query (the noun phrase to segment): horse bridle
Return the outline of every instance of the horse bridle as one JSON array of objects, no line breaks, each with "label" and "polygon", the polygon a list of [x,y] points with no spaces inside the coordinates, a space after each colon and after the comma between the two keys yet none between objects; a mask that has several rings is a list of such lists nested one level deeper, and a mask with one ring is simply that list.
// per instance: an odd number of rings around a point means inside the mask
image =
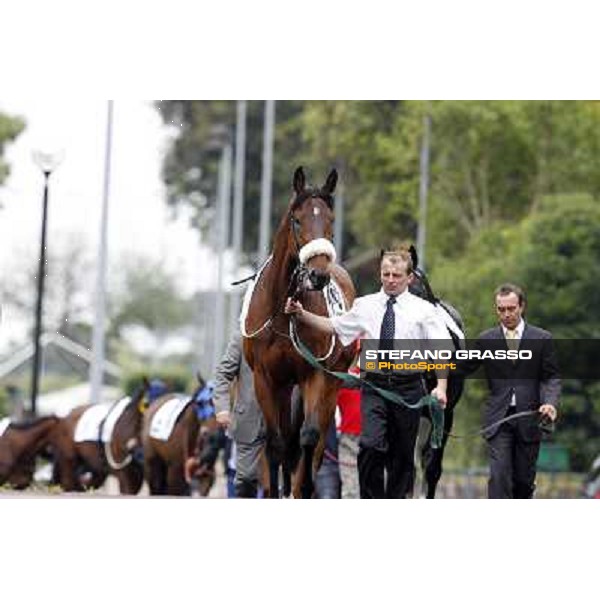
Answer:
[{"label": "horse bridle", "polygon": [[[311,279],[311,273],[307,266],[300,260],[300,255],[302,247],[299,240],[300,221],[294,216],[294,212],[290,211],[289,220],[295,247],[295,256],[293,257],[296,265],[290,277],[289,283],[286,292],[275,307],[274,311],[263,324],[256,330],[250,334],[242,330],[243,337],[249,338],[253,338],[257,336],[271,325],[276,316],[280,313],[288,297],[297,300],[304,290],[304,283],[307,279]],[[289,338],[295,349],[299,352],[296,340],[297,334],[292,324],[294,320],[292,315],[290,318],[290,332],[289,336],[282,332],[273,330],[277,334]],[[316,190],[300,199],[296,198],[295,202],[299,204],[309,197],[322,197],[321,191]],[[335,337],[333,337],[331,346],[326,356],[316,359],[322,361],[329,357],[331,354],[335,345]],[[311,280],[315,291],[319,291],[316,281]],[[260,277],[260,271],[256,278],[257,283]]]}]

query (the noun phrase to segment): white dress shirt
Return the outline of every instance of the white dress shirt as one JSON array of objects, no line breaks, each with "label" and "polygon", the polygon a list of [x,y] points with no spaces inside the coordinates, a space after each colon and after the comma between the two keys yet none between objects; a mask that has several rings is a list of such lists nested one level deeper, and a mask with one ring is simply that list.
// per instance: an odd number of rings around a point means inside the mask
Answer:
[{"label": "white dress shirt", "polygon": [[[394,339],[418,340],[422,339],[437,340],[447,340],[451,339],[446,327],[433,305],[406,290],[397,296],[394,306],[395,326]],[[389,296],[381,288],[379,292],[357,298],[350,310],[342,315],[330,318],[332,325],[342,344],[346,346],[358,338],[378,339]]]}]

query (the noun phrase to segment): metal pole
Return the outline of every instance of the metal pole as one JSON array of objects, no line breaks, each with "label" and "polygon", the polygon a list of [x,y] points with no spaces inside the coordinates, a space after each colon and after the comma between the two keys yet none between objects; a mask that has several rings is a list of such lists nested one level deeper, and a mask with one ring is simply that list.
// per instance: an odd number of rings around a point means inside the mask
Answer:
[{"label": "metal pole", "polygon": [[51,171],[45,169],[43,172],[45,180],[44,183],[43,206],[40,255],[38,273],[37,292],[36,316],[34,338],[34,350],[31,393],[31,412],[32,416],[36,416],[37,410],[37,400],[39,385],[40,342],[42,327],[42,313],[44,289],[46,254],[46,233],[48,205],[49,179]]},{"label": "metal pole", "polygon": [[96,307],[94,324],[92,352],[93,356],[90,370],[91,386],[91,403],[98,403],[101,399],[101,389],[103,382],[103,376],[105,336],[105,287],[108,217],[111,163],[113,114],[113,101],[109,100],[108,104],[106,138],[104,182],[99,248],[98,255],[96,285]]},{"label": "metal pole", "polygon": [[431,121],[430,113],[428,108],[423,120],[423,137],[420,158],[420,180],[419,203],[419,219],[417,233],[417,250],[419,262],[419,267],[424,270],[425,266],[426,225],[427,213],[427,202],[429,182],[430,135]]},{"label": "metal pole", "polygon": [[273,161],[273,144],[275,120],[275,100],[265,100],[264,123],[263,145],[262,168],[261,191],[261,209],[259,242],[258,253],[259,261],[261,264],[267,259],[270,243],[270,227],[272,195]]},{"label": "metal pole", "polygon": [[218,276],[216,297],[215,328],[213,355],[212,373],[215,369],[222,354],[225,336],[225,303],[226,297],[224,289],[224,256],[229,240],[230,201],[231,183],[231,173],[232,151],[231,146],[228,142],[223,149],[219,171],[219,192],[217,213],[218,217],[218,241],[217,245],[218,259],[218,265],[217,270]]},{"label": "metal pole", "polygon": [[[238,278],[242,248],[243,229],[244,195],[245,155],[246,133],[246,101],[241,100],[237,102],[236,137],[235,148],[235,166],[234,189],[233,224],[232,244],[233,250],[233,277]],[[232,327],[236,327],[236,322],[239,316],[241,291],[238,287],[231,290],[230,321]]]}]

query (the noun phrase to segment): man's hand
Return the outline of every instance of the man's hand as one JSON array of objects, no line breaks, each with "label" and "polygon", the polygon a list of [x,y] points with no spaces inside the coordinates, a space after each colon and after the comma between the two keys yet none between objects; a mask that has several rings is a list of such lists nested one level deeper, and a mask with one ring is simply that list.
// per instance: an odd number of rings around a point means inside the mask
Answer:
[{"label": "man's hand", "polygon": [[540,406],[539,411],[542,415],[546,416],[551,419],[550,420],[554,422],[556,419],[557,415],[557,411],[555,407],[550,404],[544,404]]},{"label": "man's hand", "polygon": [[217,422],[220,426],[224,428],[228,428],[231,424],[231,418],[230,411],[221,411],[216,414],[216,418]]},{"label": "man's hand", "polygon": [[288,297],[283,311],[287,314],[294,314],[298,316],[302,315],[303,307],[300,302]]},{"label": "man's hand", "polygon": [[441,386],[438,386],[431,391],[431,395],[437,398],[438,401],[440,405],[443,410],[446,406],[447,402],[446,390],[444,388],[443,390]]}]

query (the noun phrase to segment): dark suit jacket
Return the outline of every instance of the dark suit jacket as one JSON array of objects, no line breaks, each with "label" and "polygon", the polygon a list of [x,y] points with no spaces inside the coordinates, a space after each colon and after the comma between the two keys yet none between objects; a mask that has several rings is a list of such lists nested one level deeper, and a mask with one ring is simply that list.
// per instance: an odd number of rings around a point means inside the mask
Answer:
[{"label": "dark suit jacket", "polygon": [[[519,346],[519,350],[531,350],[533,355],[531,360],[481,360],[473,359],[456,361],[458,372],[467,375],[472,374],[479,366],[483,366],[490,393],[484,415],[484,426],[487,427],[505,416],[510,404],[513,393],[516,397],[516,412],[536,410],[543,404],[550,404],[557,407],[561,386],[557,361],[551,334],[543,329],[525,323],[523,334]],[[497,326],[482,333],[476,341],[475,348],[481,350],[507,350],[507,343],[501,327]],[[524,441],[539,441],[541,437],[537,416],[519,418],[516,421],[519,434]],[[497,426],[485,433],[485,437],[489,439],[497,432]]]}]

